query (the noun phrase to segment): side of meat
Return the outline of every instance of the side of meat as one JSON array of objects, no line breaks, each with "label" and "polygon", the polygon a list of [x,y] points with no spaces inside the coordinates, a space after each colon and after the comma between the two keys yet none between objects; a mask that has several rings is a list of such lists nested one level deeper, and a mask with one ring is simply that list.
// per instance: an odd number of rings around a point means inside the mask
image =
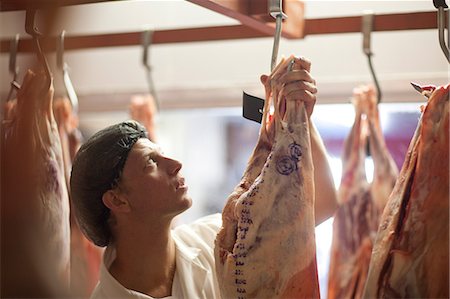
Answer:
[{"label": "side of meat", "polygon": [[[372,247],[378,226],[380,216],[396,178],[396,169],[395,164],[387,149],[382,135],[376,98],[373,88],[362,87],[354,90],[355,121],[350,133],[344,145],[343,166],[343,174],[341,184],[338,192],[340,205],[335,215],[333,226],[333,236],[330,264],[328,292],[328,298],[360,298],[363,292],[371,256]],[[374,180],[370,186],[365,178],[365,146],[368,139],[375,168]]]},{"label": "side of meat", "polygon": [[[237,202],[242,194],[249,190],[250,186],[254,183],[255,179],[259,176],[273,145],[274,131],[275,133],[273,122],[269,120],[268,113],[270,101],[265,101],[264,114],[258,140],[255,148],[252,153],[246,169],[240,182],[236,187],[233,192],[228,198],[222,213],[222,227],[216,238],[215,252],[217,265],[217,255],[223,256],[232,251],[236,241],[236,234],[238,222],[238,215],[235,214],[235,207]],[[267,99],[270,92],[270,87],[266,85],[266,97]],[[219,276],[221,273],[217,272]]]},{"label": "side of meat", "polygon": [[382,212],[393,189],[399,173],[396,163],[390,154],[384,140],[382,133],[377,102],[377,98],[373,87],[369,87],[366,91],[366,105],[364,109],[367,116],[369,132],[369,140],[370,150],[374,164],[374,171],[373,180],[371,184],[371,193],[374,202],[380,212]]},{"label": "side of meat", "polygon": [[405,161],[396,184],[383,213],[370,265],[368,279],[365,287],[364,298],[390,298],[394,297],[409,298],[449,298],[449,160],[448,156],[449,144],[449,85],[436,89],[428,102],[410,145]]},{"label": "side of meat", "polygon": [[[279,86],[274,86],[272,92],[275,99],[275,140],[273,146],[262,167],[255,170],[259,175],[246,191],[236,199],[235,194],[231,194],[224,212],[224,224],[217,237],[215,247],[216,266],[222,297],[227,298],[319,298],[319,292],[315,252],[314,221],[314,194],[313,171],[308,121],[303,103],[290,101],[286,105],[285,119],[281,120],[277,108],[282,100],[277,98]],[[285,72],[288,64],[286,60],[275,72]],[[223,240],[233,241],[232,246]],[[270,101],[270,97],[266,96],[266,104]]]},{"label": "side of meat", "polygon": [[331,299],[338,298],[354,298],[356,293],[364,282],[360,282],[362,272],[367,271],[363,259],[370,255],[371,245],[370,241],[366,239],[368,230],[366,217],[373,218],[374,211],[371,202],[371,196],[365,170],[365,145],[367,141],[367,120],[362,118],[364,101],[362,91],[355,89],[353,100],[355,111],[355,120],[350,132],[344,143],[342,162],[343,173],[338,193],[339,207],[335,213],[333,225],[333,233],[328,280],[328,293],[327,298]]},{"label": "side of meat", "polygon": [[53,87],[46,87],[45,76],[28,71],[18,93],[17,104],[12,120],[2,123],[2,148],[1,157],[2,161],[1,220],[1,294],[5,297],[59,297],[67,295],[69,280],[70,243],[68,194],[64,178],[63,161],[59,136],[52,110]]},{"label": "side of meat", "polygon": [[338,192],[338,200],[339,204],[343,204],[349,200],[352,194],[361,193],[360,189],[367,190],[368,184],[366,177],[365,166],[365,159],[366,155],[365,151],[365,147],[367,140],[367,121],[362,118],[363,110],[363,96],[361,91],[355,89],[352,101],[355,109],[355,120],[350,132],[344,143],[344,146],[342,158],[342,172],[341,183]]},{"label": "side of meat", "polygon": [[132,97],[129,107],[129,112],[132,119],[137,121],[143,125],[146,129],[150,140],[151,140],[155,143],[156,137],[155,118],[157,110],[156,106],[155,101],[152,95],[148,95],[142,96],[136,95]]},{"label": "side of meat", "polygon": [[[70,216],[71,237],[70,244],[71,254],[70,285],[71,295],[75,297],[88,298],[98,282],[102,252],[101,248],[94,245],[86,239],[79,228],[73,213]],[[70,187],[69,180],[72,163],[73,158],[81,145],[82,139],[81,133],[78,129],[78,120],[77,116],[73,114],[71,104],[68,98],[59,98],[54,101],[53,108],[61,142],[65,168],[66,186]]]}]

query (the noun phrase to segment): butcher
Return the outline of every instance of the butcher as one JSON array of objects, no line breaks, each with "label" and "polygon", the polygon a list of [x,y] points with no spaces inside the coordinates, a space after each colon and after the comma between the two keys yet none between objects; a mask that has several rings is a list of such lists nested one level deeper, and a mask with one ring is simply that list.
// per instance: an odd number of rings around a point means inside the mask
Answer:
[{"label": "butcher", "polygon": [[[221,298],[214,260],[214,242],[222,223],[220,214],[209,215],[189,224],[181,225],[171,229],[174,217],[190,208],[192,203],[187,184],[181,173],[182,166],[180,162],[165,155],[159,146],[149,140],[145,128],[136,121],[126,121],[108,127],[96,133],[82,145],[74,159],[70,182],[72,199],[77,219],[83,233],[97,246],[106,247],[100,272],[100,278],[91,298]],[[336,194],[324,147],[319,135],[311,132],[311,145],[314,167],[315,199],[315,221],[316,225],[332,215],[336,207]],[[278,82],[282,87],[281,94],[288,101],[303,101],[309,118],[316,102],[316,91],[315,81],[310,74],[310,62],[303,58],[294,58],[293,63],[298,67],[288,75],[279,77]],[[263,75],[261,80],[265,87],[269,84],[269,76]]]}]

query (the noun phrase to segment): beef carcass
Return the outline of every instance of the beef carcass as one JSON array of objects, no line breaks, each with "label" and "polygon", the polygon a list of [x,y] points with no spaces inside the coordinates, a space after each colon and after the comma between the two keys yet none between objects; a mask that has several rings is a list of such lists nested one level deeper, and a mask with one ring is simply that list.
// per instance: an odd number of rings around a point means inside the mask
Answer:
[{"label": "beef carcass", "polygon": [[[355,120],[350,133],[345,142],[343,156],[343,174],[338,193],[339,207],[334,217],[333,234],[328,282],[328,298],[361,298],[367,276],[372,248],[378,226],[380,216],[397,177],[397,168],[386,147],[381,130],[376,96],[372,87],[361,87],[354,90],[353,103],[355,107]],[[367,183],[365,168],[366,145],[368,139],[374,164],[374,178],[371,184]]]},{"label": "beef carcass", "polygon": [[431,96],[424,110],[420,121],[409,147],[407,155],[398,179],[386,205],[383,213],[374,247],[364,294],[364,298],[449,298],[449,292],[449,140],[449,84],[435,90]]},{"label": "beef carcass", "polygon": [[[263,121],[259,139],[240,184],[229,198],[223,212],[223,225],[216,238],[215,247],[216,270],[222,297],[227,298],[319,298],[319,291],[315,251],[314,220],[314,194],[313,167],[311,153],[308,120],[303,102],[287,101],[283,121],[281,109],[284,105],[278,95],[281,85],[266,85],[266,98]],[[291,58],[279,64],[270,77],[275,78],[286,71]],[[267,130],[268,109],[271,97],[274,99],[275,115]]]},{"label": "beef carcass", "polygon": [[1,294],[5,297],[59,297],[67,295],[69,280],[70,239],[69,222],[69,205],[67,189],[65,183],[60,140],[52,110],[53,85],[49,85],[44,74],[28,71],[23,81],[22,87],[18,92],[16,109],[11,119],[2,123],[2,145],[1,160],[2,164],[1,217]]},{"label": "beef carcass", "polygon": [[[85,237],[80,229],[73,213],[70,213],[70,224],[71,232],[70,239],[71,259],[70,278],[70,295],[79,298],[88,298],[98,282],[102,252],[102,248],[96,246]],[[81,133],[78,129],[78,117],[73,113],[71,104],[69,99],[64,97],[54,100],[53,110],[57,124],[62,147],[66,184],[69,189],[70,183],[70,174],[73,158],[81,145],[82,141]],[[70,189],[68,191],[69,196],[70,198]]]}]

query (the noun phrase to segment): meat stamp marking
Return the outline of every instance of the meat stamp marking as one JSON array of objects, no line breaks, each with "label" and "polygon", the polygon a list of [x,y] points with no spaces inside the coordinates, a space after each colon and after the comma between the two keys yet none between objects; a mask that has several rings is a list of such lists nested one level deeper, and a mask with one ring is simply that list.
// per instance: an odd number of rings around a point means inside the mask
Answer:
[{"label": "meat stamp marking", "polygon": [[[251,207],[254,203],[254,198],[259,190],[259,183],[263,183],[263,179],[257,184],[252,186],[252,187],[248,192],[241,204],[244,206],[241,212],[240,222],[238,226],[238,235],[235,254],[234,255],[236,269],[235,270],[235,282],[237,295],[237,299],[245,299],[247,292],[247,280],[245,279],[245,275],[243,267],[245,266],[245,258],[249,249],[243,242],[244,242],[251,225],[253,224],[251,212]],[[299,168],[297,165],[302,155],[301,146],[294,142],[288,146],[289,154],[280,157],[275,165],[278,172],[283,175],[288,175]],[[272,152],[268,158],[269,162],[272,158]],[[264,169],[261,177],[263,177],[267,169]]]},{"label": "meat stamp marking", "polygon": [[298,163],[302,155],[302,151],[300,145],[294,142],[288,146],[289,152],[290,155],[284,155],[278,158],[276,165],[277,172],[283,175],[290,175],[293,171],[298,169]]},{"label": "meat stamp marking", "polygon": [[[248,249],[243,242],[245,241],[247,234],[251,225],[253,224],[251,212],[251,207],[254,203],[254,196],[258,193],[259,189],[259,183],[251,188],[242,202],[243,208],[241,211],[240,223],[238,227],[238,237],[235,254],[234,255],[236,269],[235,270],[235,282],[237,295],[237,299],[245,299],[246,297],[247,290],[246,286],[247,282],[244,274],[245,258],[247,254]],[[264,182],[261,179],[260,183]]]}]

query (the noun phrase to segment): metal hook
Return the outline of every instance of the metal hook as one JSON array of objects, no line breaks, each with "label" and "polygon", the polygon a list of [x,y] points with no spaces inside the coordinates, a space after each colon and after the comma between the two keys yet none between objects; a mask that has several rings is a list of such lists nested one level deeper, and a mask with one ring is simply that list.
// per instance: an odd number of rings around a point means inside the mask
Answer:
[{"label": "metal hook", "polygon": [[64,60],[64,45],[65,31],[63,30],[58,41],[57,46],[57,56],[56,54],[57,61],[57,65],[58,69],[62,71],[64,84],[65,89],[70,102],[72,106],[72,110],[74,114],[78,114],[78,98],[72,83],[68,72],[69,68],[67,64]]},{"label": "metal hook", "polygon": [[[272,54],[271,63],[271,72],[275,68],[277,60],[279,45],[280,38],[281,34],[282,20],[288,17],[282,12],[282,0],[268,0],[268,4],[269,10],[270,15],[276,19],[276,24]],[[260,123],[262,122],[263,111],[264,105],[265,100],[258,97],[253,96],[243,92],[243,117]],[[293,61],[291,61],[290,67],[293,66]]]},{"label": "metal hook", "polygon": [[[443,52],[448,62],[450,63],[449,47],[445,42],[444,32],[445,30],[445,18],[446,8],[448,12],[448,7],[445,2],[445,0],[433,0],[434,7],[435,6],[438,10],[438,21],[437,19],[438,27],[438,36],[440,45]],[[447,43],[450,43],[450,32],[449,28],[447,28],[447,32],[448,36],[447,39]],[[450,20],[450,15],[449,18]]]},{"label": "metal hook", "polygon": [[268,0],[269,6],[269,11],[270,15],[276,19],[276,23],[274,39],[272,54],[271,63],[271,72],[275,68],[277,60],[280,39],[282,26],[282,20],[287,18],[287,15],[284,14],[282,10],[282,0]]},{"label": "metal hook", "polygon": [[156,106],[157,111],[161,110],[160,109],[160,104],[158,99],[156,93],[152,76],[152,69],[149,62],[149,50],[152,40],[153,34],[153,30],[146,30],[142,33],[143,55],[143,59],[142,61],[144,66],[146,70],[148,85],[150,94],[153,96]]},{"label": "metal hook", "polygon": [[46,89],[50,88],[52,75],[51,74],[49,66],[44,54],[43,53],[40,45],[39,38],[42,34],[38,30],[35,24],[36,9],[30,9],[26,11],[26,21],[25,28],[26,32],[32,36],[36,51],[37,57],[43,68],[47,77],[47,82]]},{"label": "metal hook", "polygon": [[10,89],[6,100],[7,101],[13,100],[13,94],[14,90],[16,90],[20,89],[20,85],[17,81],[16,82],[19,71],[19,67],[16,66],[17,54],[19,39],[19,34],[16,34],[14,39],[11,41],[10,48],[9,69],[10,74],[13,76],[11,83]]},{"label": "metal hook", "polygon": [[370,70],[377,92],[377,102],[379,103],[381,102],[382,94],[381,89],[374,70],[371,58],[373,54],[371,50],[371,34],[373,26],[374,15],[373,12],[364,12],[364,14],[362,17],[362,22],[363,44],[363,51],[367,56]]}]

